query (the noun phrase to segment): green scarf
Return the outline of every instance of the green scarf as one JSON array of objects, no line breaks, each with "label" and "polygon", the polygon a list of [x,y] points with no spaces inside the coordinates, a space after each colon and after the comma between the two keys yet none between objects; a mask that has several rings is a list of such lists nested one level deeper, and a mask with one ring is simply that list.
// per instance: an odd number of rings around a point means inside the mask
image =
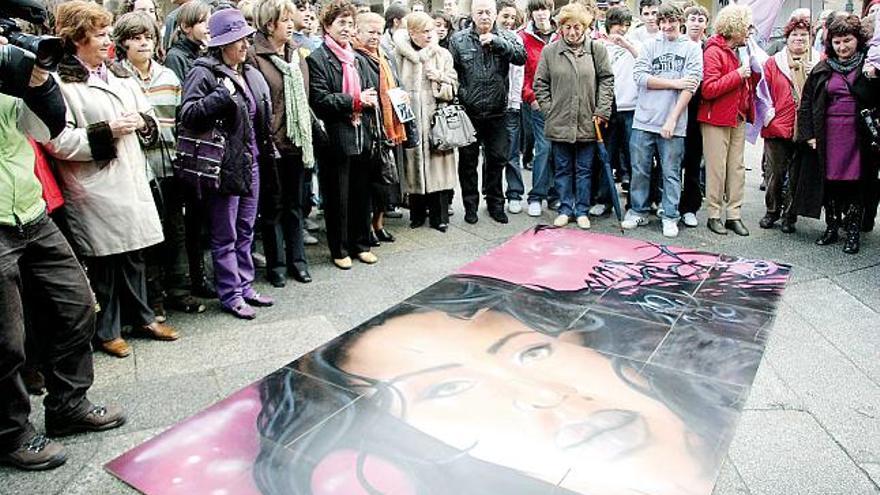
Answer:
[{"label": "green scarf", "polygon": [[288,63],[278,56],[273,54],[271,60],[283,75],[285,112],[286,119],[287,137],[298,147],[302,150],[303,165],[307,168],[313,168],[315,161],[312,143],[312,137],[311,116],[305,91],[303,76],[298,63],[298,59]]}]

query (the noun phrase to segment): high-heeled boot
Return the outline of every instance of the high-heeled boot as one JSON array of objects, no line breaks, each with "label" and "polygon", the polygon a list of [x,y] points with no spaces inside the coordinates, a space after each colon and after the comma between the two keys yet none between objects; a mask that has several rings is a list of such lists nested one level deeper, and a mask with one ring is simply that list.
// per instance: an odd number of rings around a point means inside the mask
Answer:
[{"label": "high-heeled boot", "polygon": [[814,242],[818,245],[824,246],[836,243],[839,239],[840,216],[841,212],[838,210],[836,202],[830,200],[825,207],[825,213],[826,229],[822,236]]},{"label": "high-heeled boot", "polygon": [[844,243],[843,252],[849,254],[855,254],[859,252],[860,248],[860,237],[862,225],[864,209],[861,205],[852,204],[848,210],[845,220],[846,239]]}]

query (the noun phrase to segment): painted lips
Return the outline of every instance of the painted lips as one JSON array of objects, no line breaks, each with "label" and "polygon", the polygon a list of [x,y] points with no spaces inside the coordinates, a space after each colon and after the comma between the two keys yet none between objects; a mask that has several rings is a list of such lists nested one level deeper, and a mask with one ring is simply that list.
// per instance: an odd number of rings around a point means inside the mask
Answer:
[{"label": "painted lips", "polygon": [[641,414],[629,410],[610,409],[594,412],[584,421],[565,425],[558,432],[555,440],[558,447],[565,450],[572,450],[579,454],[588,456],[592,459],[612,460],[643,445],[647,441],[649,434],[648,428]]}]

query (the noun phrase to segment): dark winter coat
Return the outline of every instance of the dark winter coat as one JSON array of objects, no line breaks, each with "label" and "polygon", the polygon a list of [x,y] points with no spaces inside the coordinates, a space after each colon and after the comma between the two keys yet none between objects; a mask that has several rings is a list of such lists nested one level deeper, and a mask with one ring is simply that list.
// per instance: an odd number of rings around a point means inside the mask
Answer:
[{"label": "dark winter coat", "polygon": [[[814,67],[807,79],[798,111],[798,125],[796,141],[802,144],[801,149],[802,155],[792,183],[796,184],[792,198],[792,212],[798,215],[818,218],[823,204],[826,169],[826,114],[828,103],[827,87],[832,75],[831,67],[823,60]],[[880,79],[870,80],[863,75],[861,65],[856,69],[859,75],[852,87],[858,106],[858,111],[869,108],[876,108],[880,100]],[[863,178],[876,177],[876,155],[870,148],[870,137],[859,119],[859,131],[861,144],[862,172]],[[818,147],[814,151],[805,144],[811,139],[816,139]]]},{"label": "dark winter coat", "polygon": [[194,63],[202,54],[202,48],[200,44],[185,37],[182,37],[173,43],[166,55],[163,65],[172,70],[181,82],[185,82],[187,76]]},{"label": "dark winter coat", "polygon": [[[198,59],[185,82],[179,124],[194,133],[204,133],[214,128],[226,137],[226,148],[221,166],[220,193],[231,195],[252,196],[252,176],[254,161],[249,145],[251,126],[256,126],[255,131],[260,167],[273,170],[276,151],[269,126],[271,121],[272,109],[269,89],[263,76],[252,66],[245,64],[243,68],[244,78],[256,102],[256,116],[252,122],[249,116],[245,90],[238,82],[232,69],[215,58],[210,56]],[[221,82],[222,78],[229,78],[237,87],[233,96]]]},{"label": "dark winter coat", "polygon": [[[356,156],[368,151],[370,146],[369,124],[373,117],[370,109],[364,109],[361,119],[362,125],[355,126],[352,121],[355,105],[353,98],[342,91],[342,64],[323,43],[319,48],[312,52],[306,59],[309,73],[309,102],[317,117],[322,120],[327,133],[328,141],[332,146],[325,150],[349,156]],[[361,81],[361,89],[365,90],[372,87],[378,89],[378,82],[373,76],[365,59],[360,55],[356,55],[356,64]]]},{"label": "dark winter coat", "polygon": [[453,34],[449,44],[449,50],[452,56],[459,83],[459,99],[470,117],[482,119],[503,116],[507,110],[509,87],[509,64],[520,66],[526,63],[526,54],[524,46],[515,39],[515,34],[507,30],[493,28],[492,33],[495,37],[488,46],[482,46],[477,32],[471,27]]}]

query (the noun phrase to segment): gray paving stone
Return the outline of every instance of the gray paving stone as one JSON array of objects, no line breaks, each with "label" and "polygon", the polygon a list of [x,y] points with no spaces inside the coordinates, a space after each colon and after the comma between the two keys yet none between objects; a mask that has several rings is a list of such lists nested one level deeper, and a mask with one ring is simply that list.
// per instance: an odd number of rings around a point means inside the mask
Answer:
[{"label": "gray paving stone", "polygon": [[148,342],[135,349],[139,377],[148,380],[207,371],[214,368],[249,362],[268,357],[285,356],[292,360],[335,336],[332,326],[324,317],[316,316],[300,319],[290,319],[264,323],[259,319],[233,327],[217,326],[213,332],[187,336],[175,342]]},{"label": "gray paving stone", "polygon": [[833,277],[834,281],[848,292],[852,296],[860,301],[874,311],[880,313],[880,265],[858,270]]},{"label": "gray paving stone", "polygon": [[748,488],[738,472],[732,461],[727,456],[718,476],[715,488],[711,495],[750,495]]},{"label": "gray paving stone", "polygon": [[729,454],[746,484],[751,495],[774,495],[787,494],[810,495],[872,495],[878,493],[877,488],[851,460],[837,448],[836,444],[808,413],[791,411],[744,411]]},{"label": "gray paving stone", "polygon": [[[855,366],[876,383],[880,385],[880,359],[877,359],[880,349],[880,314],[856,298],[851,292],[844,289],[829,279],[821,279],[794,287],[786,293],[784,302],[803,317],[803,321],[829,341],[837,349],[851,360]],[[875,283],[874,292],[880,292],[880,278]]]},{"label": "gray paving stone", "polygon": [[805,409],[810,412],[834,440],[840,444],[858,462],[876,462],[880,456],[877,447],[880,443],[880,388],[855,366],[851,360],[805,323],[796,339],[776,335],[767,349],[765,359],[772,363],[774,369],[802,402]]}]

